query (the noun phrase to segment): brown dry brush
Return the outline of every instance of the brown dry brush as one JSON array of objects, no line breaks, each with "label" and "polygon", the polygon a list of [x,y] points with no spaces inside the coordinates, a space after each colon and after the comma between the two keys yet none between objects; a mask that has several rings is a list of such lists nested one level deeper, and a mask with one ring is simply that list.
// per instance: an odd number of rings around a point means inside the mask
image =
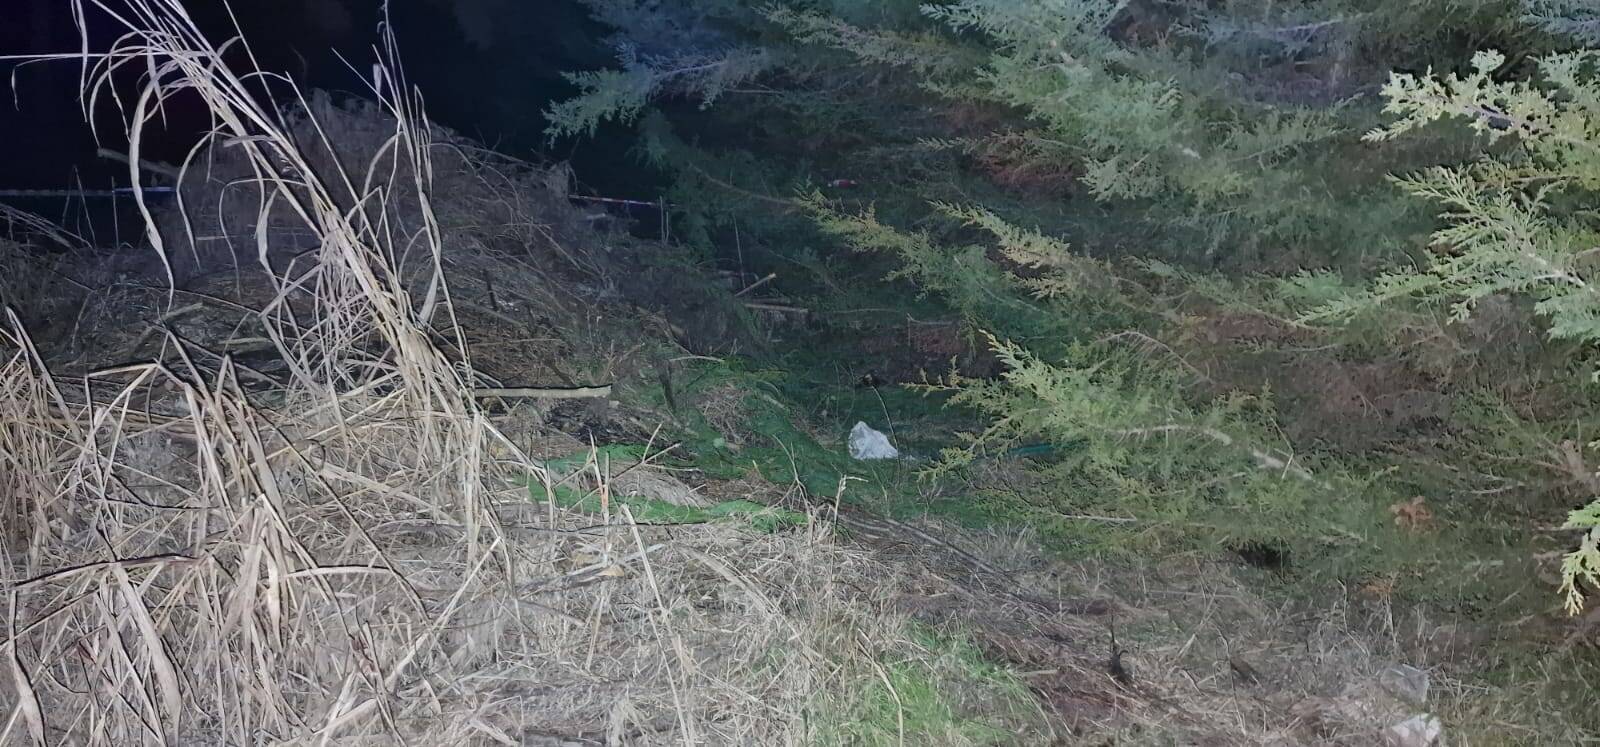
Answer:
[{"label": "brown dry brush", "polygon": [[[876,602],[846,602],[834,578],[841,574],[885,575],[817,536],[757,539],[720,528],[683,529],[669,543],[623,514],[598,528],[526,502],[522,483],[549,484],[539,465],[489,422],[468,395],[474,378],[444,275],[446,247],[432,206],[434,135],[391,65],[382,66],[373,90],[393,127],[367,163],[308,158],[341,151],[312,115],[316,107],[289,82],[294,123],[253,95],[255,77],[232,72],[173,0],[134,0],[121,10],[128,32],[109,53],[89,59],[86,97],[104,96],[112,73],[131,65],[145,70],[140,95],[124,103],[135,165],[142,128],[171,94],[199,95],[215,116],[210,150],[227,149],[249,168],[228,187],[254,195],[258,215],[243,242],[273,288],[253,317],[287,372],[277,405],[266,406],[243,386],[243,368],[171,337],[160,361],[101,369],[70,381],[55,377],[13,314],[0,332],[0,505],[8,612],[0,650],[0,744],[242,744],[322,741],[515,744],[543,738],[741,744],[802,742],[820,682],[852,674],[816,653],[841,632],[881,639],[893,623]],[[195,248],[194,214],[186,212],[183,244],[163,235],[151,210],[141,204],[172,282],[180,265],[174,247]],[[310,250],[284,259],[275,225],[309,240]],[[93,0],[75,0],[76,12],[111,9]],[[320,133],[321,142],[298,142],[291,131]]]},{"label": "brown dry brush", "polygon": [[[397,241],[419,240],[437,269],[438,232],[398,238],[381,222],[395,176],[412,176],[411,196],[426,201],[429,144],[406,94],[395,86],[384,91],[396,124],[385,159],[374,160],[366,174],[313,169],[241,77],[226,68],[175,3],[133,3],[127,35],[94,65],[85,94],[94,100],[122,66],[147,65],[144,85],[131,109],[129,134],[135,162],[142,128],[167,96],[183,92],[202,96],[216,119],[213,136],[246,154],[263,211],[284,204],[319,245],[310,264],[289,272],[266,266],[279,291],[259,312],[260,323],[291,373],[292,420],[261,411],[244,395],[232,366],[144,364],[97,372],[63,395],[20,329],[12,329],[5,450],[10,479],[5,504],[27,515],[12,551],[12,624],[7,647],[23,723],[34,740],[116,744],[220,740],[242,743],[309,733],[328,735],[372,719],[397,737],[418,714],[404,694],[441,655],[440,638],[500,542],[496,524],[483,509],[483,450],[493,435],[462,396],[461,373],[430,339],[429,319],[448,306],[437,270],[421,308],[411,308],[396,267]],[[449,601],[428,600],[366,528],[372,517],[402,510],[449,517],[465,527],[466,567]],[[291,312],[294,296],[308,302],[309,321]],[[162,235],[152,230],[150,240],[165,259]]]}]

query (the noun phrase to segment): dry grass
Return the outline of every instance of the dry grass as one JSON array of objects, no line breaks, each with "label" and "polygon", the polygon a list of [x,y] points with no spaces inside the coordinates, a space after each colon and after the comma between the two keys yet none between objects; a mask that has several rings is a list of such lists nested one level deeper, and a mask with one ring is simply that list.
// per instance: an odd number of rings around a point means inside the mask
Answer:
[{"label": "dry grass", "polygon": [[[161,219],[144,207],[167,290],[131,287],[122,348],[80,350],[80,364],[154,347],[155,360],[58,379],[14,316],[0,334],[0,491],[8,604],[0,743],[149,744],[358,743],[805,744],[829,732],[825,698],[876,681],[885,654],[915,658],[920,650],[887,606],[895,575],[865,554],[833,545],[823,524],[798,534],[766,537],[732,526],[639,527],[622,507],[606,517],[567,516],[528,500],[523,484],[549,482],[536,460],[503,433],[467,394],[477,381],[448,277],[484,267],[499,246],[543,240],[560,250],[547,225],[512,219],[526,190],[511,182],[497,203],[449,204],[490,224],[476,246],[446,245],[435,180],[487,179],[496,169],[435,138],[413,96],[384,65],[371,110],[356,113],[301,95],[290,81],[269,81],[291,97],[287,115],[254,97],[255,78],[232,72],[189,23],[176,0],[137,0],[122,11],[127,33],[111,53],[91,59],[87,94],[98,97],[118,70],[143,68],[143,93],[125,104],[134,145],[167,96],[201,96],[215,117],[211,144],[185,166],[182,211]],[[191,303],[232,314],[234,327],[213,339],[174,331]],[[273,365],[269,376],[221,354],[243,337]],[[231,270],[232,295],[200,282],[215,267]],[[537,304],[547,287],[498,289]],[[566,273],[593,274],[583,257],[569,254]],[[509,315],[511,306],[492,301],[480,314]]]},{"label": "dry grass", "polygon": [[[1587,744],[1591,719],[1581,702],[1592,690],[1593,664],[1573,666],[1581,651],[1510,663],[1495,660],[1527,654],[1497,637],[1513,633],[1420,604],[1397,610],[1380,589],[1323,587],[1318,598],[1263,591],[1269,577],[1206,557],[1180,556],[1140,563],[1068,562],[1051,558],[1027,532],[962,529],[926,521],[897,532],[880,519],[844,522],[911,577],[917,596],[899,605],[921,623],[966,631],[990,658],[1008,664],[1050,712],[1061,745],[1385,745],[1385,730],[1417,714],[1430,713],[1442,719],[1448,744]],[[1393,670],[1405,665],[1427,673],[1431,686],[1425,702],[1414,702],[1393,685]],[[1113,632],[1129,678],[1119,684],[1110,674]],[[919,535],[938,540],[908,541]]]}]

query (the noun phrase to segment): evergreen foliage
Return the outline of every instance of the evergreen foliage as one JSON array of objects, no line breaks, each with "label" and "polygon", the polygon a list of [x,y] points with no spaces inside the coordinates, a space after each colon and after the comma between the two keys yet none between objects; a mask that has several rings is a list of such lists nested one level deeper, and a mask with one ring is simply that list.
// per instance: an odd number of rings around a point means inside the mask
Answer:
[{"label": "evergreen foliage", "polygon": [[[1600,278],[1593,258],[1600,239],[1592,212],[1581,207],[1592,202],[1600,185],[1600,81],[1593,75],[1600,53],[1587,50],[1541,58],[1538,82],[1496,78],[1506,59],[1502,53],[1486,51],[1475,54],[1468,74],[1426,75],[1395,74],[1385,88],[1386,111],[1396,116],[1393,122],[1368,134],[1368,139],[1379,142],[1399,137],[1440,119],[1459,118],[1490,143],[1512,141],[1499,157],[1448,168],[1441,167],[1395,179],[1408,192],[1443,205],[1445,225],[1432,235],[1436,250],[1425,266],[1388,273],[1377,280],[1371,292],[1324,306],[1321,315],[1347,315],[1381,302],[1420,297],[1450,301],[1457,320],[1469,318],[1475,302],[1507,293],[1527,294],[1536,299],[1535,311],[1547,320],[1549,337],[1576,341],[1588,349],[1600,338]],[[1600,503],[1600,499],[1570,514],[1565,528],[1587,530],[1578,547],[1563,564],[1563,591],[1574,614],[1583,606],[1582,582],[1600,586]]]},{"label": "evergreen foliage", "polygon": [[[1395,165],[1392,155],[1377,161],[1357,140],[1368,121],[1359,107],[1307,105],[1296,98],[1336,100],[1359,92],[1345,73],[1275,81],[1271,75],[1248,78],[1267,67],[1290,69],[1305,45],[1270,45],[1246,62],[1207,41],[1239,20],[1199,11],[1166,20],[1161,43],[1127,40],[1129,24],[1151,24],[1143,7],[1107,0],[1055,0],[1039,3],[968,1],[933,5],[829,3],[677,3],[596,2],[597,17],[620,27],[619,70],[580,74],[584,94],[551,110],[552,136],[586,132],[607,118],[632,118],[649,98],[707,104],[726,94],[733,81],[748,82],[752,91],[724,111],[727,120],[747,123],[757,138],[776,127],[801,128],[801,136],[761,142],[768,157],[809,139],[844,147],[858,167],[912,157],[916,150],[884,148],[895,141],[926,152],[942,150],[1004,166],[1053,175],[1056,179],[1020,180],[1025,189],[1065,185],[1089,199],[1068,206],[1068,221],[1103,236],[1097,244],[1135,240],[1176,259],[1251,262],[1284,246],[1300,247],[1294,256],[1318,262],[1341,247],[1361,247],[1341,260],[1356,263],[1397,252],[1424,217],[1381,181],[1351,182],[1347,175],[1356,160],[1375,174]],[[951,127],[937,121],[942,112],[976,112],[997,122],[982,129]],[[876,142],[869,152],[852,146],[841,131],[864,121]],[[956,203],[955,194],[932,194],[938,182],[963,178],[947,170],[939,179],[897,186]],[[1373,26],[1363,24],[1342,31],[1357,40]],[[1348,54],[1332,43],[1316,47],[1324,55]],[[719,29],[690,35],[679,28]],[[854,95],[870,84],[874,97]],[[1344,241],[1330,242],[1335,225]]]},{"label": "evergreen foliage", "polygon": [[757,75],[772,65],[768,56],[760,50],[733,48],[711,52],[692,52],[658,55],[645,53],[630,44],[619,47],[620,70],[587,71],[569,74],[567,79],[579,88],[583,95],[555,104],[550,113],[550,135],[593,134],[600,124],[609,120],[631,122],[653,100],[662,95],[691,92],[699,98],[701,107],[708,107],[729,88]]},{"label": "evergreen foliage", "polygon": [[[1004,373],[995,379],[954,374],[924,385],[987,419],[964,449],[946,452],[941,471],[958,470],[985,451],[1041,440],[1065,449],[1063,459],[1033,466],[1055,497],[1049,513],[1096,513],[1242,541],[1379,544],[1375,526],[1393,524],[1384,503],[1453,492],[1460,479],[1422,470],[1391,481],[1348,477],[1441,460],[1439,427],[1417,435],[1397,426],[1382,444],[1289,443],[1286,423],[1366,418],[1376,408],[1350,380],[1359,374],[1446,400],[1407,424],[1474,411],[1473,443],[1436,472],[1473,474],[1466,461],[1509,442],[1512,425],[1474,403],[1498,400],[1539,436],[1496,458],[1537,462],[1531,451],[1570,441],[1592,396],[1570,360],[1600,339],[1600,305],[1594,302],[1596,227],[1587,205],[1600,185],[1600,86],[1594,79],[1593,25],[1588,6],[1565,0],[1428,0],[1416,3],[1147,3],[1140,0],[951,0],[947,2],[591,0],[597,16],[618,29],[619,70],[579,74],[585,94],[552,110],[553,137],[588,131],[603,119],[643,117],[642,152],[677,178],[673,196],[684,238],[717,260],[737,238],[740,258],[811,269],[816,285],[791,280],[789,292],[835,298],[844,291],[827,247],[848,246],[898,288],[908,285],[990,335]],[[1568,526],[1587,533],[1564,567],[1569,605],[1581,604],[1581,584],[1600,581],[1600,501],[1569,515]],[[1525,485],[1529,501],[1567,496],[1573,470]],[[1498,310],[1496,333],[1470,313],[1485,304]],[[1551,343],[1524,345],[1520,332],[1548,333]],[[829,186],[838,175],[861,182],[853,191]],[[1523,297],[1543,323],[1519,314]]]},{"label": "evergreen foliage", "polygon": [[[981,455],[1003,453],[1028,443],[1060,444],[1058,459],[1037,466],[1052,491],[1069,490],[1071,496],[1046,499],[1029,512],[1029,521],[1051,523],[1065,516],[1104,516],[1144,543],[1185,537],[1241,544],[1260,543],[1322,548],[1323,556],[1338,555],[1337,544],[1368,541],[1379,528],[1366,487],[1344,478],[1313,473],[1276,431],[1270,400],[1237,392],[1212,400],[1190,396],[1193,373],[1119,340],[1171,322],[1175,314],[1141,285],[1120,275],[1111,263],[1079,255],[1058,239],[1010,224],[983,208],[934,204],[936,212],[982,230],[992,243],[950,248],[925,234],[886,227],[871,210],[858,215],[839,213],[814,194],[807,202],[825,232],[857,250],[890,253],[901,261],[891,276],[939,296],[980,328],[994,331],[989,341],[1005,371],[998,379],[971,378],[954,372],[915,387],[924,392],[950,395],[950,404],[983,414],[990,424],[958,448],[946,448],[931,474],[950,474],[972,465]],[[1017,269],[1009,272],[988,258],[993,251]]]},{"label": "evergreen foliage", "polygon": [[1526,19],[1553,33],[1570,37],[1585,45],[1600,45],[1600,8],[1585,0],[1526,0]]},{"label": "evergreen foliage", "polygon": [[[912,41],[893,31],[851,27],[817,13],[775,12],[772,18],[802,40],[830,44],[869,62],[905,68],[919,75],[924,88],[951,102],[977,106],[1001,106],[1023,115],[1014,125],[957,141],[969,151],[1021,146],[1035,169],[1053,160],[1057,171],[1071,173],[1091,197],[1132,207],[1131,214],[1167,227],[1188,226],[1187,237],[1209,254],[1268,244],[1320,243],[1331,219],[1375,246],[1395,239],[1406,216],[1385,189],[1344,189],[1330,171],[1347,168],[1355,129],[1343,121],[1343,110],[1263,100],[1254,92],[1239,90],[1225,65],[1194,43],[1138,48],[1114,40],[1108,31],[1128,10],[1128,3],[1069,0],[1040,3],[968,1],[926,6],[925,13],[965,54],[945,52],[946,63],[934,63],[941,48],[925,34]],[[1307,196],[1323,192],[1340,210],[1319,214],[1306,211]],[[1360,223],[1347,220],[1352,213],[1366,217]]]},{"label": "evergreen foliage", "polygon": [[1239,395],[1196,406],[1181,397],[1182,382],[1170,367],[1129,351],[1089,345],[1077,347],[1057,362],[1045,361],[1015,343],[995,341],[995,348],[1007,370],[998,380],[966,380],[955,374],[926,389],[953,391],[953,402],[989,415],[991,426],[972,437],[970,448],[947,450],[938,471],[966,466],[978,451],[1039,441],[1073,445],[1064,459],[1041,469],[1054,490],[1069,487],[1077,493],[1070,499],[1056,499],[1042,506],[1045,512],[1109,517],[1146,541],[1164,537],[1196,537],[1238,546],[1257,544],[1294,548],[1322,556],[1325,562],[1338,553],[1337,545],[1373,541],[1380,527],[1362,485],[1313,473],[1273,433],[1270,408],[1255,398]]}]

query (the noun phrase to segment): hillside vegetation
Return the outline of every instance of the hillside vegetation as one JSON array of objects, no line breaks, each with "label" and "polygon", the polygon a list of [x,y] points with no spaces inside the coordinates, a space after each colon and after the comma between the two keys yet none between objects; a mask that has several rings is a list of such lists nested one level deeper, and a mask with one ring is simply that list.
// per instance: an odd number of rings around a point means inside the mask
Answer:
[{"label": "hillside vegetation", "polygon": [[[1519,562],[1547,556],[1532,535],[1560,525],[1562,593],[1574,615],[1596,574],[1596,504],[1568,512],[1594,492],[1592,345],[1599,332],[1587,201],[1596,185],[1595,53],[1584,47],[1592,18],[1579,4],[1545,3],[1152,3],[1112,1],[767,4],[592,1],[595,17],[617,28],[619,69],[573,74],[585,93],[551,108],[552,137],[580,136],[605,120],[637,121],[645,157],[675,174],[678,236],[712,263],[728,264],[735,232],[742,271],[780,273],[779,287],[831,312],[891,288],[910,289],[954,315],[997,359],[997,377],[936,369],[914,384],[986,419],[967,446],[945,451],[934,472],[962,469],[980,454],[1038,441],[1071,453],[1036,470],[1058,496],[1043,512],[1106,513],[1137,519],[1139,540],[1165,536],[1289,547],[1312,565],[1346,559],[1374,569],[1422,560],[1398,556],[1418,543],[1392,532],[1400,505],[1439,521],[1425,582],[1437,587],[1485,557],[1468,535],[1509,532]],[[841,289],[824,274],[845,266],[880,268]]]},{"label": "hillside vegetation", "polygon": [[[1594,681],[1600,674],[1600,471],[1596,194],[1600,176],[1600,33],[1586,5],[1550,0],[1296,3],[1057,0],[585,0],[615,35],[616,67],[571,73],[580,95],[549,104],[551,142],[580,143],[607,122],[636,126],[638,168],[670,179],[667,195],[609,195],[661,206],[661,214],[594,200],[566,165],[517,160],[429,122],[386,25],[366,99],[311,91],[254,70],[195,30],[179,0],[135,0],[111,19],[125,36],[85,62],[85,100],[104,103],[125,76],[145,95],[120,101],[139,181],[174,177],[175,200],[143,199],[140,245],[103,248],[7,207],[16,238],[0,240],[0,552],[10,604],[0,676],[0,744],[1264,744],[1283,745],[1584,744],[1600,738]],[[203,100],[216,128],[182,165],[143,163],[138,134],[178,95]],[[861,421],[888,434],[899,459],[852,459],[846,436]],[[78,0],[78,18],[107,20],[97,0]]]},{"label": "hillside vegetation", "polygon": [[[921,471],[925,479],[966,481],[970,492],[956,514],[1035,528],[1069,555],[1136,556],[1222,548],[1288,565],[1307,588],[1327,579],[1383,584],[1396,598],[1511,622],[1557,605],[1569,619],[1557,652],[1595,635],[1588,597],[1600,581],[1600,483],[1596,475],[1596,230],[1590,206],[1600,179],[1595,13],[1580,2],[1147,3],[1136,0],[700,3],[590,0],[595,17],[616,29],[617,68],[573,74],[583,93],[550,108],[552,139],[581,137],[603,121],[636,122],[644,161],[672,175],[675,236],[708,266],[779,278],[768,286],[808,310],[811,340],[855,339],[868,352],[890,327],[949,360],[848,357],[840,374],[876,374],[974,420]],[[1021,452],[1026,480],[994,484],[987,462]],[[1534,641],[1549,633],[1523,628],[1511,638]]]}]

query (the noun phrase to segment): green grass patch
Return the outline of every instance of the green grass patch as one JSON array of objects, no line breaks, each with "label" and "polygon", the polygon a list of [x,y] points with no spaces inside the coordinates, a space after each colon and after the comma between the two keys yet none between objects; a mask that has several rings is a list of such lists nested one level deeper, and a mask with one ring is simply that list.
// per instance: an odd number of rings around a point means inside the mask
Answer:
[{"label": "green grass patch", "polygon": [[[530,482],[528,486],[530,497],[537,502],[550,500],[560,507],[600,515],[626,505],[636,522],[652,524],[693,524],[732,520],[745,522],[759,531],[771,533],[807,524],[808,518],[803,513],[740,499],[725,501],[706,507],[685,506],[646,496],[610,496],[610,506],[604,504],[600,495],[594,491],[584,491],[568,485],[554,485],[549,491],[542,483]],[[558,474],[579,468],[591,457],[587,451],[578,454],[546,462],[546,467]],[[644,446],[626,445],[601,447],[610,456],[625,455],[636,463],[644,454]]]},{"label": "green grass patch", "polygon": [[912,625],[910,646],[891,654],[877,653],[876,665],[860,672],[855,686],[832,704],[836,709],[825,715],[818,743],[826,745],[870,745],[953,744],[986,745],[1016,744],[1025,732],[1036,731],[1042,716],[1029,689],[1012,671],[988,659],[964,636],[943,633],[924,626]]},{"label": "green grass patch", "polygon": [[[734,479],[754,473],[775,484],[799,483],[813,496],[831,498],[839,492],[841,480],[848,478],[844,500],[861,503],[865,497],[899,491],[904,482],[915,477],[914,469],[903,462],[860,462],[849,457],[842,432],[838,443],[824,443],[797,424],[803,420],[780,386],[788,375],[778,370],[749,368],[744,360],[731,359],[714,363],[704,362],[679,373],[676,391],[678,430],[672,435],[680,444],[665,460],[675,466],[696,468],[712,478]],[[716,391],[726,398],[728,389],[738,401],[733,433],[721,432],[694,403]],[[663,408],[667,397],[658,387],[640,392],[652,407]]]}]

